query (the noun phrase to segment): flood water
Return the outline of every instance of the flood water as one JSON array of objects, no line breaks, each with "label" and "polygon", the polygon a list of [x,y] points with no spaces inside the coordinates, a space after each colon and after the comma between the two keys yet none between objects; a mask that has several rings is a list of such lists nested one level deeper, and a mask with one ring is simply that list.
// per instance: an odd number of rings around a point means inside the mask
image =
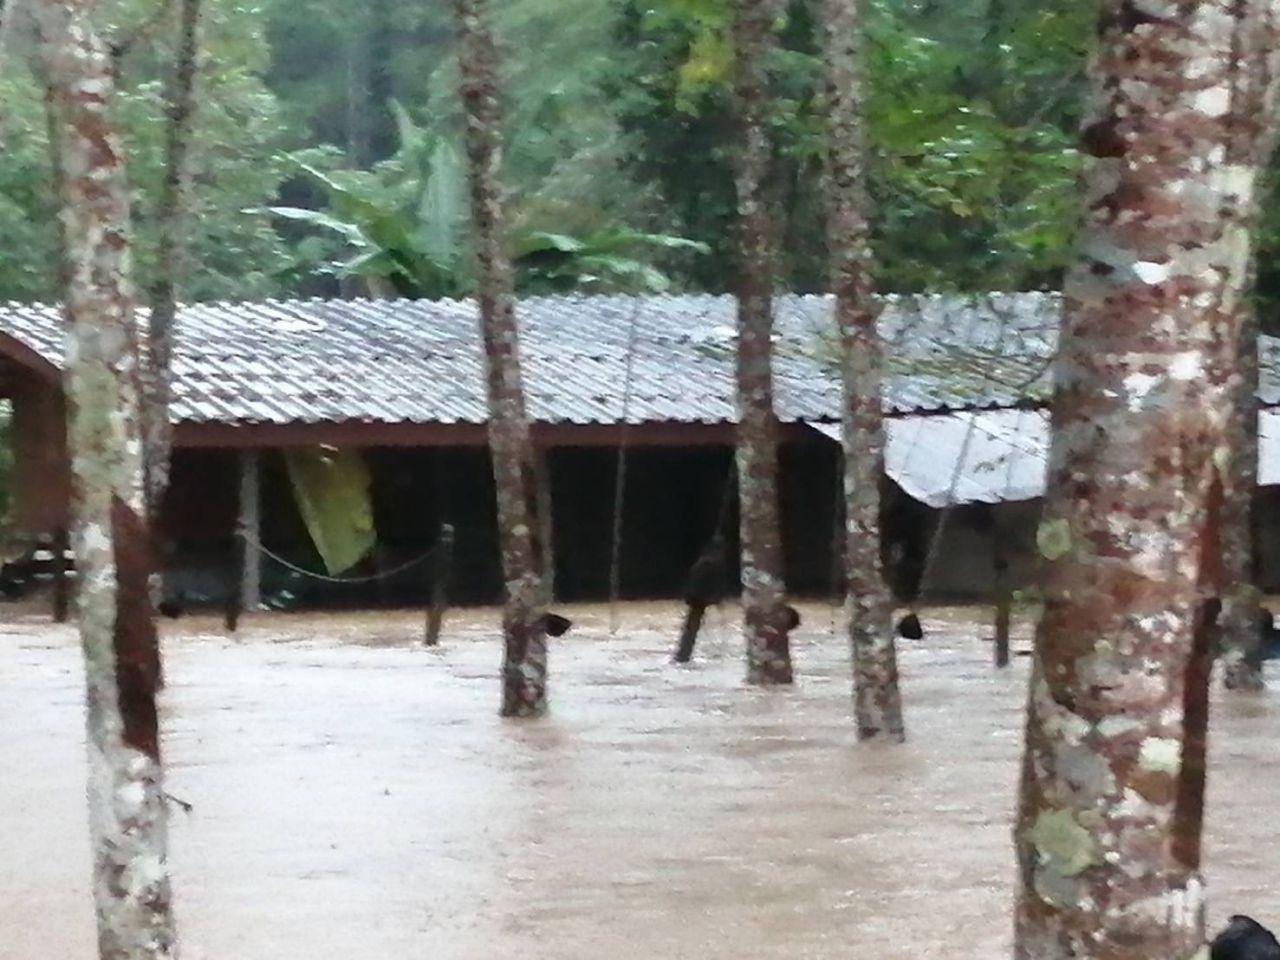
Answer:
[{"label": "flood water", "polygon": [[[876,960],[1009,956],[1013,871],[1009,839],[1028,660],[995,672],[983,628],[967,615],[936,611],[926,641],[903,644],[902,669],[911,741],[903,749],[858,746],[852,734],[847,656],[825,608],[809,607],[794,649],[799,681],[792,690],[746,688],[737,628],[712,614],[694,665],[679,669],[666,662],[680,614],[675,605],[627,605],[615,637],[601,608],[569,608],[579,625],[553,648],[553,715],[535,722],[498,719],[496,613],[470,610],[452,619],[441,649],[424,649],[418,614],[254,617],[233,641],[207,618],[166,625],[167,687],[162,704],[169,792],[195,806],[172,819],[172,867],[180,935],[187,960],[478,960],[517,955],[535,960],[823,960],[861,956]],[[81,670],[75,630],[49,626],[33,615],[0,626],[0,959],[94,957],[84,785]],[[1280,901],[1271,894],[1280,864],[1280,695],[1272,693],[1215,708],[1206,850],[1214,921],[1237,911],[1280,922]]]}]

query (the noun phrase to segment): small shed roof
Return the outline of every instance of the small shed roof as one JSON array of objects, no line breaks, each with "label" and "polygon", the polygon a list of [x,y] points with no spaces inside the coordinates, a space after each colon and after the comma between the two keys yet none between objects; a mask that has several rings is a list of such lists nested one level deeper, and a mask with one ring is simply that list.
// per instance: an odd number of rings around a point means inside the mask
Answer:
[{"label": "small shed roof", "polygon": [[[896,418],[886,421],[885,471],[910,496],[934,508],[959,503],[993,503],[1034,499],[1045,494],[1049,436],[1048,412],[1042,410],[1007,409]],[[814,425],[823,434],[839,442],[841,427],[836,424]]]},{"label": "small shed roof", "polygon": [[[1049,416],[1046,410],[1009,409],[976,411],[938,415],[918,415],[886,420],[885,472],[912,497],[937,509],[952,504],[1014,502],[1042,497],[1046,489],[1050,435]],[[1280,409],[1263,409],[1260,420],[1258,484],[1262,486],[1280,485]],[[841,429],[838,424],[814,424],[815,429],[839,443]]]},{"label": "small shed roof", "polygon": [[[181,308],[176,326],[173,414],[178,422],[233,424],[308,424],[334,422],[479,424],[487,418],[475,303],[469,301],[307,300],[196,304]],[[529,409],[534,420],[550,424],[734,423],[734,299],[726,296],[689,295],[644,297],[554,297],[521,300],[518,311]],[[1048,365],[1056,343],[1059,301],[1055,295],[1033,293],[970,298],[925,296],[887,297],[881,325],[891,349],[886,407],[896,413],[1009,407],[1045,399],[1049,388]],[[788,422],[835,421],[840,415],[830,297],[786,295],[777,302],[776,388],[779,417]],[[55,372],[63,363],[62,321],[54,305],[9,304],[0,309],[0,333],[25,354],[34,353]]]}]

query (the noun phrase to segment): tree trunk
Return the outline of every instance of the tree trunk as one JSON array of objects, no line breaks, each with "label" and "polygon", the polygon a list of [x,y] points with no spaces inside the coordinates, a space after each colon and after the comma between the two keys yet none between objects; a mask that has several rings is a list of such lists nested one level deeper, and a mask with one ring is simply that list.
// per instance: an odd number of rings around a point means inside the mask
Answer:
[{"label": "tree trunk", "polygon": [[196,108],[195,87],[197,68],[200,0],[179,0],[180,20],[176,59],[165,89],[167,124],[165,132],[166,168],[156,216],[159,232],[156,279],[150,292],[151,311],[147,345],[143,395],[145,442],[146,489],[153,540],[158,544],[161,538],[161,505],[168,486],[172,431],[170,422],[171,366],[178,280],[183,267],[186,236],[185,198],[189,187],[188,159],[192,120]]},{"label": "tree trunk", "polygon": [[1235,5],[1225,2],[1138,7],[1129,0],[1105,0],[1082,149],[1091,157],[1080,259],[1067,281],[1062,345],[1057,363],[1049,489],[1038,541],[1044,559],[1045,610],[1036,639],[1016,840],[1020,870],[1015,955],[1023,960],[1188,960],[1204,948],[1204,887],[1199,871],[1210,630],[1222,577],[1219,531],[1228,464],[1231,379],[1220,358],[1237,349],[1249,256],[1247,217],[1256,169],[1224,161],[1240,103],[1233,102]]},{"label": "tree trunk", "polygon": [[[1226,355],[1226,363],[1236,365],[1238,376],[1232,424],[1232,465],[1225,497],[1223,543],[1227,582],[1223,593],[1222,640],[1224,686],[1232,690],[1257,691],[1263,688],[1260,621],[1261,597],[1258,582],[1254,504],[1258,480],[1259,374],[1257,347],[1259,324],[1253,304],[1245,302],[1239,353]],[[1235,53],[1248,67],[1236,79],[1236,95],[1240,101],[1227,161],[1260,171],[1266,168],[1275,146],[1278,129],[1277,109],[1280,95],[1280,5],[1273,0],[1244,0],[1243,11],[1249,26],[1238,35]],[[1256,229],[1260,213],[1259,197],[1250,204],[1250,230]],[[1254,264],[1251,260],[1250,289],[1253,285]]]},{"label": "tree trunk", "polygon": [[829,230],[836,318],[842,344],[846,607],[848,630],[853,654],[855,710],[859,739],[905,739],[892,617],[892,598],[882,573],[880,488],[885,444],[882,412],[883,348],[877,329],[878,310],[874,298],[874,268],[865,184],[865,156],[862,111],[861,37],[863,29],[860,0],[824,0],[827,74],[829,167]]},{"label": "tree trunk", "polygon": [[137,333],[129,284],[129,196],[120,145],[111,126],[112,76],[107,48],[93,28],[90,0],[41,0],[40,13],[63,138],[64,218],[70,276],[65,302],[70,332],[66,381],[70,412],[68,428],[75,487],[75,547],[78,570],[80,624],[86,676],[90,823],[100,958],[106,960],[176,957],[167,863],[167,829],[155,693],[154,626],[147,580],[150,574],[140,404],[137,389]]},{"label": "tree trunk", "polygon": [[368,68],[369,156],[370,163],[384,160],[395,154],[399,138],[396,120],[391,105],[395,95],[392,66],[396,35],[393,15],[396,5],[393,0],[370,0],[368,8],[369,21],[368,32]]},{"label": "tree trunk", "polygon": [[467,118],[466,139],[473,218],[477,239],[480,270],[478,288],[480,323],[485,352],[489,410],[489,438],[497,496],[499,535],[507,594],[504,612],[503,716],[532,716],[546,710],[547,646],[543,622],[544,608],[534,536],[536,484],[520,368],[518,326],[515,317],[512,268],[503,248],[505,226],[498,176],[501,149],[500,114],[496,76],[497,52],[487,19],[487,0],[455,0],[461,43],[460,57],[461,91]]},{"label": "tree trunk", "polygon": [[1239,355],[1227,359],[1234,360],[1237,383],[1234,393],[1230,428],[1231,469],[1227,472],[1222,537],[1224,576],[1220,637],[1224,687],[1230,690],[1257,692],[1264,688],[1262,662],[1258,655],[1262,640],[1259,624],[1261,601],[1255,558],[1254,499],[1257,486],[1259,411],[1257,393],[1259,382],[1257,347],[1259,330],[1255,309],[1244,303]]},{"label": "tree trunk", "polygon": [[772,219],[764,185],[772,154],[766,127],[769,100],[767,59],[775,44],[773,30],[785,6],[778,0],[737,0],[733,28],[736,68],[735,91],[742,141],[736,156],[740,257],[738,286],[737,402],[739,419],[737,451],[741,512],[740,518],[744,623],[749,683],[786,684],[793,678],[785,616],[786,594],[777,483],[777,419],[774,411],[772,369],[773,285],[775,266]]}]

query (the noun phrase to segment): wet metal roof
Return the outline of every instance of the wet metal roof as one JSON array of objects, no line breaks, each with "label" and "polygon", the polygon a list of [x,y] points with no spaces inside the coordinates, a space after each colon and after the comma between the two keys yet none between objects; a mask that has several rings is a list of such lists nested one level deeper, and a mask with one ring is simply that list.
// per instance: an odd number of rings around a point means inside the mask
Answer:
[{"label": "wet metal roof", "polygon": [[[978,411],[938,415],[914,415],[886,420],[885,472],[910,496],[936,509],[950,504],[1011,502],[1041,498],[1046,490],[1050,434],[1048,411],[1043,410],[1010,409]],[[1259,486],[1280,485],[1280,409],[1263,409],[1259,429]],[[838,424],[814,424],[815,429],[839,443],[841,429]]]},{"label": "wet metal roof", "polygon": [[[305,300],[191,305],[180,310],[174,362],[174,419],[180,422],[233,424],[400,423],[480,424],[487,418],[475,305],[471,302]],[[1041,408],[1051,392],[1049,366],[1057,341],[1061,299],[1055,294],[1028,293],[972,297],[908,296],[886,298],[881,323],[889,354],[886,470],[909,494],[927,504],[1017,501],[1043,496],[1049,438],[1048,418]],[[544,424],[731,423],[736,419],[733,391],[735,307],[731,297],[692,295],[651,297],[558,297],[521,300],[522,354],[530,414]],[[777,300],[775,371],[778,412],[783,421],[808,423],[837,441],[840,393],[830,298],[791,296]],[[0,332],[54,369],[61,369],[64,348],[61,317],[53,305],[0,305]],[[1280,485],[1280,411],[1267,409],[1262,415],[1260,483]],[[1280,406],[1280,341],[1264,335],[1259,345],[1262,368],[1260,397],[1265,407]]]},{"label": "wet metal roof", "polygon": [[[1048,413],[1040,410],[1006,409],[939,415],[916,415],[886,420],[885,472],[910,496],[934,508],[959,503],[993,503],[1034,499],[1045,494],[1049,438]],[[841,429],[838,424],[816,424],[815,428],[838,443]]]},{"label": "wet metal roof", "polygon": [[[194,304],[179,311],[174,360],[174,418],[191,423],[482,423],[487,417],[475,304],[456,301],[303,301]],[[582,424],[629,422],[725,423],[734,421],[734,301],[730,297],[693,295],[650,297],[558,297],[521,300],[522,354],[530,414],[540,422]],[[888,297],[881,326],[891,348],[886,407],[896,413],[1006,407],[1045,400],[1049,389],[1048,364],[1056,342],[1058,297],[1045,294],[1016,294],[975,298]],[[777,301],[776,387],[779,416],[786,421],[834,421],[840,416],[830,298],[790,296]],[[60,316],[53,306],[11,304],[0,308],[0,330],[59,368],[64,350]]]}]

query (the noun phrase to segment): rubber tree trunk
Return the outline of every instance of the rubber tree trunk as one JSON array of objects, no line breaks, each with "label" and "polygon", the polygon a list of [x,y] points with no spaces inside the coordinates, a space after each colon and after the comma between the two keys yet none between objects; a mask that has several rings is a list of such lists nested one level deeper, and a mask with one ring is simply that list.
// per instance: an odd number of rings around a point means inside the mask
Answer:
[{"label": "rubber tree trunk", "polygon": [[1258,432],[1260,423],[1257,393],[1259,382],[1257,347],[1259,329],[1255,310],[1245,304],[1240,351],[1236,365],[1238,383],[1234,392],[1231,426],[1231,463],[1224,500],[1224,525],[1222,533],[1223,560],[1226,576],[1224,585],[1220,636],[1224,686],[1230,690],[1257,692],[1265,687],[1259,654],[1262,638],[1259,626],[1261,611],[1261,593],[1258,585],[1255,546],[1254,500],[1258,476]]},{"label": "rubber tree trunk", "polygon": [[1048,495],[1037,542],[1044,559],[1044,608],[1033,663],[1016,844],[1020,870],[1015,955],[1022,960],[1190,960],[1204,948],[1204,885],[1199,871],[1211,625],[1222,580],[1220,533],[1223,492],[1228,487],[1231,380],[1220,358],[1237,350],[1249,259],[1247,217],[1256,169],[1225,162],[1234,119],[1236,4],[1226,2],[1156,5],[1104,0],[1082,149],[1090,157],[1079,259],[1066,284],[1063,338],[1057,363]]},{"label": "rubber tree trunk", "polygon": [[186,210],[190,179],[188,167],[192,124],[196,108],[196,83],[201,0],[179,0],[179,30],[176,57],[166,84],[165,172],[156,213],[158,232],[156,279],[150,290],[151,309],[143,384],[146,483],[151,527],[159,542],[162,502],[169,483],[172,430],[170,422],[171,372],[178,283],[184,267],[187,223]]},{"label": "rubber tree trunk", "polygon": [[64,219],[70,273],[65,304],[70,333],[66,380],[70,411],[68,433],[75,487],[75,549],[78,568],[80,622],[87,692],[88,793],[99,950],[101,960],[136,960],[177,956],[167,863],[167,827],[155,693],[154,624],[148,587],[149,562],[134,307],[129,284],[129,195],[120,144],[110,121],[114,89],[107,48],[95,31],[90,0],[41,0],[39,11],[62,136]]},{"label": "rubber tree trunk", "polygon": [[739,420],[737,450],[739,483],[744,625],[749,683],[786,685],[793,678],[785,616],[786,592],[777,483],[778,426],[774,408],[772,368],[773,284],[775,271],[774,226],[764,185],[770,164],[771,148],[766,128],[769,104],[767,60],[775,44],[773,29],[785,6],[778,0],[737,0],[733,28],[736,68],[735,91],[742,141],[735,155],[740,256],[738,285],[737,403]]},{"label": "rubber tree trunk", "polygon": [[[1222,638],[1225,686],[1232,690],[1257,691],[1263,688],[1260,621],[1261,595],[1259,588],[1254,507],[1258,476],[1259,388],[1258,319],[1254,306],[1246,301],[1238,354],[1226,356],[1226,363],[1235,364],[1238,374],[1232,425],[1232,468],[1226,493],[1223,543],[1227,582],[1223,595]],[[1236,90],[1240,103],[1228,152],[1228,161],[1258,170],[1266,169],[1276,144],[1280,90],[1280,17],[1275,0],[1243,0],[1246,27],[1237,35],[1236,52],[1250,69],[1237,75]],[[1261,208],[1257,196],[1250,205],[1250,229],[1255,229]],[[1251,261],[1250,288],[1254,280]]]},{"label": "rubber tree trunk", "polygon": [[540,561],[535,549],[536,483],[521,377],[518,326],[515,318],[512,268],[503,248],[505,226],[498,175],[501,148],[500,113],[496,76],[497,53],[490,27],[486,0],[455,0],[461,40],[460,58],[461,92],[466,114],[466,139],[472,210],[478,245],[479,274],[478,293],[481,332],[484,345],[489,407],[489,440],[496,486],[500,544],[506,586],[502,716],[540,715],[547,707],[547,646],[543,623],[545,611],[539,575]]},{"label": "rubber tree trunk", "polygon": [[828,97],[828,220],[836,319],[842,346],[846,617],[853,658],[855,712],[859,739],[902,741],[905,737],[892,616],[892,598],[882,569],[880,484],[884,466],[885,438],[882,413],[883,347],[878,332],[865,167],[861,38],[863,27],[860,0],[824,0],[823,8]]}]

